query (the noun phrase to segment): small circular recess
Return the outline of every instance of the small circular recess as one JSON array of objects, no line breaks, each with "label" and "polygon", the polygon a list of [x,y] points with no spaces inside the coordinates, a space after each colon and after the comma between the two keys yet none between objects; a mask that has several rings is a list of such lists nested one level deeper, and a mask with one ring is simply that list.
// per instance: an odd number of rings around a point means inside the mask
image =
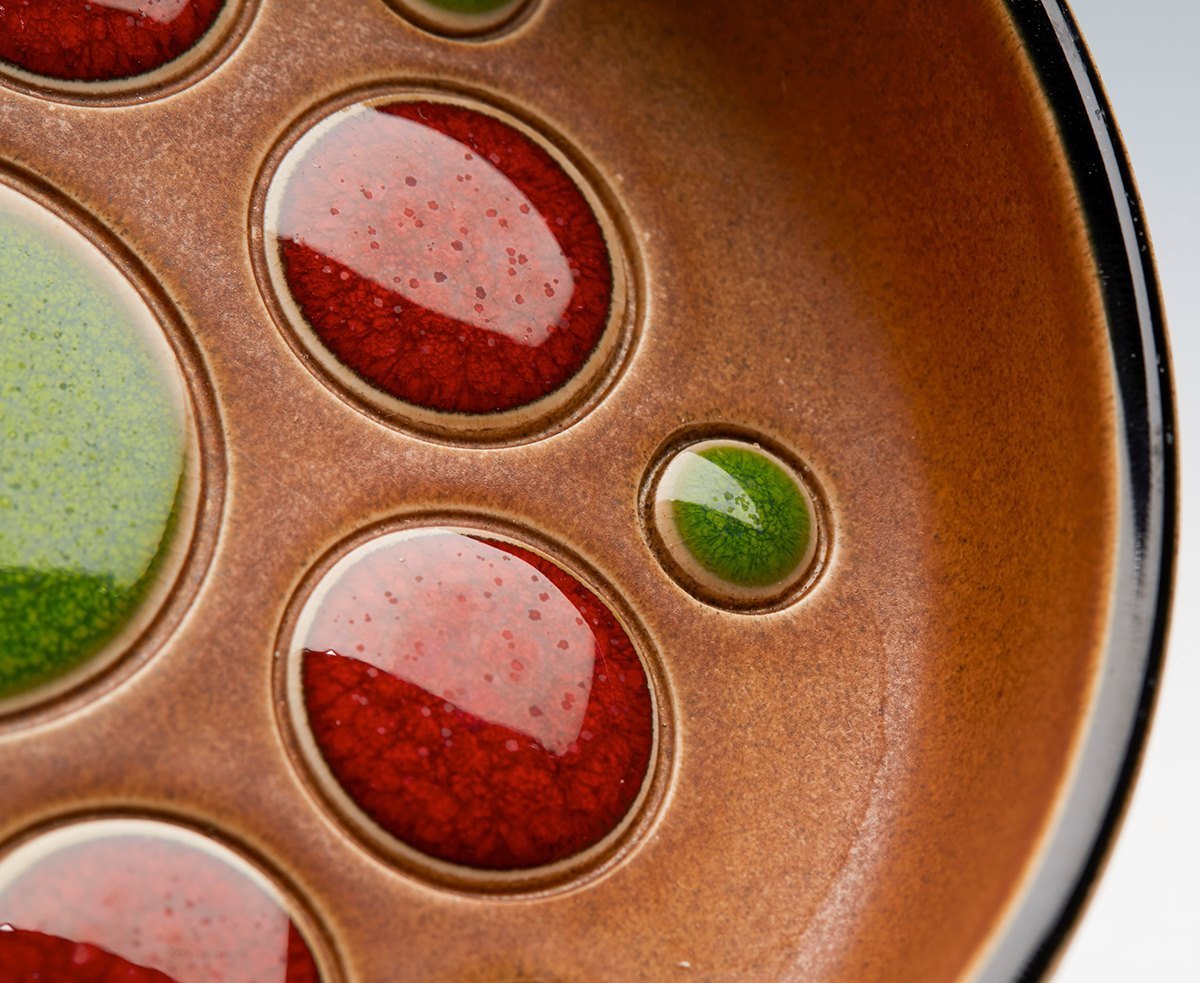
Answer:
[{"label": "small circular recess", "polygon": [[212,68],[247,29],[252,0],[17,0],[0,5],[0,76],[15,88],[68,101],[119,104],[173,91]]},{"label": "small circular recess", "polygon": [[433,520],[371,530],[337,549],[311,572],[286,618],[281,643],[288,723],[297,751],[323,795],[364,839],[407,869],[448,886],[495,893],[543,888],[606,869],[623,854],[661,796],[669,730],[664,724],[661,676],[647,659],[645,637],[607,591],[592,589],[595,578],[575,574],[524,535],[515,536],[485,523]]},{"label": "small circular recess", "polygon": [[679,584],[708,604],[738,610],[770,610],[785,605],[809,588],[819,573],[828,550],[824,506],[807,468],[785,451],[743,434],[690,436],[670,443],[651,469],[643,489],[642,514],[650,544],[663,565]]},{"label": "small circular recess", "polygon": [[136,650],[147,653],[163,637],[195,588],[195,551],[211,549],[211,539],[196,536],[201,517],[215,517],[221,498],[219,483],[204,481],[214,456],[210,440],[202,449],[201,431],[213,431],[215,414],[197,356],[187,343],[171,307],[121,247],[57,202],[56,197],[30,180],[0,174],[0,438],[0,714],[22,711],[57,699]]},{"label": "small circular recess", "polygon": [[462,40],[490,37],[518,21],[533,4],[533,0],[387,0],[393,8],[425,30],[448,37]]},{"label": "small circular recess", "polygon": [[301,123],[266,162],[251,220],[255,263],[268,303],[298,352],[338,392],[387,423],[452,443],[519,442],[568,426],[599,398],[628,352],[632,311],[628,267],[617,229],[591,182],[557,145],[514,116],[477,100],[430,91],[388,91],[348,96]]},{"label": "small circular recess", "polygon": [[22,838],[0,858],[0,963],[10,980],[126,980],[135,983],[168,983],[202,979],[238,983],[328,983],[338,978],[310,920],[300,913],[274,879],[223,843],[173,822],[121,816],[79,819],[46,828]]}]

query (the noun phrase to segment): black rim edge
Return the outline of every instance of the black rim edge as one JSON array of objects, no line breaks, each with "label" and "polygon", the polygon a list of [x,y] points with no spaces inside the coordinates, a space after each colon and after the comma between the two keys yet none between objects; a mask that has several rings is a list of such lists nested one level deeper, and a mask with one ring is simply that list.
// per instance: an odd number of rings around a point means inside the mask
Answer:
[{"label": "black rim edge", "polygon": [[1079,919],[1109,853],[1137,776],[1161,677],[1173,584],[1177,527],[1177,469],[1173,391],[1161,300],[1142,209],[1124,147],[1113,123],[1111,109],[1073,17],[1063,0],[1004,0],[1053,113],[1081,203],[1102,288],[1114,365],[1120,403],[1124,413],[1124,451],[1128,459],[1137,582],[1131,610],[1147,622],[1146,666],[1131,732],[1104,812],[1075,883],[1051,924],[1045,929],[1019,975],[1019,981],[1040,981],[1052,966]]}]

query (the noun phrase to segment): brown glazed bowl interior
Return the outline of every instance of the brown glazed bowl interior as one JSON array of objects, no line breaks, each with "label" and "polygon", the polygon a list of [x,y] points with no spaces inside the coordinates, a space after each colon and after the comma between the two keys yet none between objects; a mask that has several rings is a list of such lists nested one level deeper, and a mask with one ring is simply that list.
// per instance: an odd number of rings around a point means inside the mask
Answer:
[{"label": "brown glazed bowl interior", "polygon": [[[1077,912],[1124,799],[1157,674],[1172,556],[1174,467],[1162,328],[1136,198],[1069,19],[1055,2],[653,2],[541,0],[501,34],[472,42],[430,35],[380,0],[250,0],[246,23],[218,64],[183,87],[126,101],[9,87],[0,93],[0,152],[6,167],[46,182],[124,243],[177,311],[211,386],[200,412],[207,493],[176,627],[74,694],[0,721],[3,784],[0,841],[66,816],[112,811],[171,816],[230,838],[283,873],[327,939],[329,978],[366,981],[943,980],[1041,974]],[[534,531],[599,573],[643,625],[662,678],[665,751],[655,807],[620,856],[579,883],[501,895],[430,882],[356,838],[313,790],[288,741],[275,664],[288,605],[310,566],[357,529],[425,514],[455,513]],[[258,271],[263,164],[298,119],[347,93],[418,86],[489,101],[573,147],[586,176],[609,191],[633,286],[631,347],[598,403],[562,431],[492,447],[430,438],[381,421],[327,385],[277,323]],[[820,578],[793,604],[754,614],[717,609],[688,596],[661,568],[643,533],[639,496],[660,450],[683,434],[735,429],[789,449],[814,473],[825,498],[830,543]]]}]

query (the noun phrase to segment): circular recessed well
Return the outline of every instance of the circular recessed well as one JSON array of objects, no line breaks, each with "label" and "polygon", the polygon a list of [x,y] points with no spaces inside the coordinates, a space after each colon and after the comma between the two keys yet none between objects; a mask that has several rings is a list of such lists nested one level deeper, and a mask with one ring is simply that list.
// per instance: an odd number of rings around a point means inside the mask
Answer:
[{"label": "circular recessed well", "polygon": [[245,5],[244,0],[20,0],[0,5],[0,71],[18,86],[67,96],[106,99],[162,87],[198,68],[229,36]]},{"label": "circular recessed well", "polygon": [[259,274],[278,320],[334,387],[391,424],[452,441],[517,441],[571,423],[596,397],[627,347],[628,278],[614,225],[589,181],[557,146],[509,114],[476,101],[425,92],[403,92],[349,100],[301,125],[268,162],[251,226],[262,236]]},{"label": "circular recessed well", "polygon": [[220,842],[173,823],[150,819],[102,818],[71,822],[28,837],[0,859],[0,964],[9,980],[119,980],[135,983],[183,983],[190,980],[220,980],[224,983],[318,983],[324,977],[310,942],[312,932],[301,925],[275,882]]},{"label": "circular recessed well", "polygon": [[154,309],[103,249],[57,212],[10,186],[0,185],[0,422],[0,710],[12,710],[53,697],[107,667],[149,630],[188,554],[199,491],[199,453],[193,409],[182,367]]},{"label": "circular recessed well", "polygon": [[651,544],[667,571],[690,592],[713,605],[738,609],[774,608],[812,584],[827,550],[828,533],[823,529],[824,512],[806,469],[755,441],[738,436],[689,440],[671,445],[652,469],[643,494],[643,514]]},{"label": "circular recessed well", "polygon": [[530,6],[532,0],[388,0],[392,6],[424,29],[450,37],[466,39],[489,35],[511,24]]},{"label": "circular recessed well", "polygon": [[497,531],[438,524],[403,527],[362,537],[318,567],[284,631],[287,703],[299,750],[327,798],[368,840],[402,863],[443,882],[481,889],[510,889],[539,885],[599,864],[614,854],[646,805],[661,744],[655,678],[638,650],[644,644],[610,603],[544,553]]}]

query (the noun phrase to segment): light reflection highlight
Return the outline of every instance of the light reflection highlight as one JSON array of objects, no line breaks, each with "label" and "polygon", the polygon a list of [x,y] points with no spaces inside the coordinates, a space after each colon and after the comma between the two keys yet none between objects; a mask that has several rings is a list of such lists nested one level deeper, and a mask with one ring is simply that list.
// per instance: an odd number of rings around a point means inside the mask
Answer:
[{"label": "light reflection highlight", "polygon": [[[86,979],[85,965],[105,965],[109,954],[182,983],[198,980],[220,980],[224,983],[288,983],[320,979],[312,956],[266,879],[227,849],[195,833],[157,821],[116,819],[85,822],[56,829],[24,844],[0,861],[0,922],[10,927],[0,941],[0,962],[30,964],[31,978]],[[65,945],[79,975],[55,976]]]},{"label": "light reflection highlight", "polygon": [[171,23],[189,6],[190,0],[90,0],[91,6],[129,12],[160,23]]},{"label": "light reflection highlight", "polygon": [[422,529],[390,538],[363,554],[352,554],[334,570],[303,642],[304,649],[355,658],[425,690],[433,701],[448,701],[485,722],[502,725],[532,738],[554,754],[565,754],[580,736],[595,669],[596,641],[576,605],[544,576],[515,555],[461,532]]},{"label": "light reflection highlight", "polygon": [[[573,272],[547,220],[520,189],[494,163],[473,152],[467,145],[421,122],[360,105],[334,114],[297,150],[308,158],[291,177],[293,185],[281,202],[272,232],[281,238],[305,246],[419,306],[532,348],[544,344],[566,313],[574,290]],[[321,212],[297,204],[314,199],[313,188],[328,184],[327,199],[338,203]]]}]

